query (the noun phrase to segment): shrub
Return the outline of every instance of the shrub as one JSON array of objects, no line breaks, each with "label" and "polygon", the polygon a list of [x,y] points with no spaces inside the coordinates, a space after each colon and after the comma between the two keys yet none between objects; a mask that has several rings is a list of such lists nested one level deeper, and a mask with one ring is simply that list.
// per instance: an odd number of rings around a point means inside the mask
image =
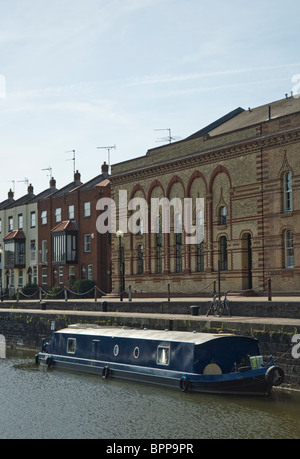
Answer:
[{"label": "shrub", "polygon": [[91,298],[95,295],[94,294],[95,281],[91,280],[83,279],[85,280],[76,280],[74,283],[74,291],[79,294],[86,294],[85,296],[89,298]]}]

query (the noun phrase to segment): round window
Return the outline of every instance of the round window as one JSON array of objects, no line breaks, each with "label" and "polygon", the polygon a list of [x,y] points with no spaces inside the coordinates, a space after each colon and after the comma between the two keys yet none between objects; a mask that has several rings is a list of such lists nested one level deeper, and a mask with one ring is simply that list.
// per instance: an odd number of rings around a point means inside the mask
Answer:
[{"label": "round window", "polygon": [[119,347],[120,346],[116,345],[115,344],[113,352],[115,357],[116,356],[119,354]]},{"label": "round window", "polygon": [[135,347],[134,352],[135,353],[133,353],[135,358],[138,358],[139,356],[139,348],[137,347]]}]

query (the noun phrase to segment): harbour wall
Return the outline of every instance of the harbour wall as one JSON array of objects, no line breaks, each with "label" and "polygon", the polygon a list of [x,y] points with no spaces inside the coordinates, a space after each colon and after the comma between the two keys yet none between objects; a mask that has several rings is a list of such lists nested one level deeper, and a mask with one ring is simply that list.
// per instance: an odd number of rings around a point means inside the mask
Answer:
[{"label": "harbour wall", "polygon": [[[275,310],[275,318],[265,316],[266,312],[263,307],[268,305],[256,305],[262,316],[223,316],[219,318],[212,316],[206,317],[207,303],[200,304],[197,314],[191,312],[191,304],[184,304],[156,303],[156,313],[151,312],[155,304],[147,303],[108,303],[107,311],[103,311],[103,305],[99,303],[87,302],[86,306],[82,303],[78,305],[62,302],[57,305],[53,304],[28,303],[24,306],[20,304],[12,304],[9,309],[3,305],[0,309],[0,334],[5,337],[7,346],[26,347],[40,349],[43,338],[51,336],[53,331],[75,323],[88,323],[101,326],[125,326],[129,327],[168,330],[173,330],[241,334],[257,338],[260,343],[261,354],[265,356],[272,355],[285,372],[285,386],[300,390],[300,358],[296,359],[292,356],[293,336],[300,333],[300,320],[291,318],[291,320],[277,318]],[[287,317],[297,308],[297,304],[292,303],[290,312],[288,307],[280,308]]]}]

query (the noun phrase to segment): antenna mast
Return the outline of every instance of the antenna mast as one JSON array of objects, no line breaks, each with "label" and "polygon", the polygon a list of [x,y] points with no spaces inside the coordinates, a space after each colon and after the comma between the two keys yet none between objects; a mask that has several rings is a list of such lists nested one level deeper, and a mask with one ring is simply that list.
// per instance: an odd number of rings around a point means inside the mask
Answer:
[{"label": "antenna mast", "polygon": [[13,193],[15,193],[15,180],[11,180],[13,181],[9,181],[9,183],[13,183]]},{"label": "antenna mast", "polygon": [[50,166],[47,168],[42,169],[42,171],[46,171],[45,170],[49,171],[50,181],[52,178],[52,169]]},{"label": "antenna mast", "polygon": [[171,129],[169,128],[165,129],[155,129],[155,131],[168,131],[169,133],[168,139],[169,143],[171,143],[173,139],[174,140],[176,139],[172,137],[171,133]]},{"label": "antenna mast", "polygon": [[97,147],[97,149],[106,149],[108,152],[108,158],[109,174],[110,172],[110,150],[112,149],[116,149],[116,145],[112,145],[114,146],[107,146],[101,147]]},{"label": "antenna mast", "polygon": [[73,158],[65,160],[67,161],[71,161],[72,159],[73,163],[73,172],[75,175],[75,150],[69,150],[71,151],[66,151],[66,153],[71,153],[69,152],[73,153]]},{"label": "antenna mast", "polygon": [[22,183],[21,182],[26,184],[27,188],[29,183],[29,182],[28,178],[24,178],[24,180],[20,181],[18,181],[18,183]]}]

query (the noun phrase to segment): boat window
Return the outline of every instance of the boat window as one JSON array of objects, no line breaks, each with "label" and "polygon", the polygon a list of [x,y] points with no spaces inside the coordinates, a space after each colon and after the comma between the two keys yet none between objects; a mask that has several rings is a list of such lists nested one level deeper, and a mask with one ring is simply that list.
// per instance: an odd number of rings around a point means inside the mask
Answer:
[{"label": "boat window", "polygon": [[67,343],[67,353],[70,353],[74,354],[76,350],[76,339],[74,338],[68,338]]},{"label": "boat window", "polygon": [[139,357],[139,348],[137,347],[135,347],[133,354],[136,359]]},{"label": "boat window", "polygon": [[170,350],[169,346],[158,346],[157,351],[157,364],[165,365],[169,365],[170,357]]},{"label": "boat window", "polygon": [[114,347],[113,354],[114,352],[114,356],[118,356],[119,352],[119,347],[120,346],[116,345]]}]

